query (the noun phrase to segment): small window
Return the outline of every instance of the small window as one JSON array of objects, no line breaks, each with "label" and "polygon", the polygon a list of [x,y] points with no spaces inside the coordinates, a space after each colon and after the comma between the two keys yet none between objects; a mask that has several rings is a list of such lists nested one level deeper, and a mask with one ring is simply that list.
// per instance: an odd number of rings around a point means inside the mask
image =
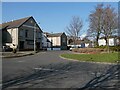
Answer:
[{"label": "small window", "polygon": [[28,37],[28,30],[25,30],[25,37]]},{"label": "small window", "polygon": [[23,34],[23,30],[24,29],[20,30],[20,35],[22,38]]},{"label": "small window", "polygon": [[66,42],[66,40],[67,39],[63,38],[63,42]]},{"label": "small window", "polygon": [[30,22],[31,23],[33,23],[32,19]]}]

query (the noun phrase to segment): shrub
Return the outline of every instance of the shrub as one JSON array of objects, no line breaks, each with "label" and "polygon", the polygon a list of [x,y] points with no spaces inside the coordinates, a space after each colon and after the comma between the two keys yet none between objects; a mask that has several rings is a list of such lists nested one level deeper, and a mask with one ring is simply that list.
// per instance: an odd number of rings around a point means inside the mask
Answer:
[{"label": "shrub", "polygon": [[110,50],[113,51],[120,51],[120,46],[110,46]]},{"label": "shrub", "polygon": [[16,53],[18,51],[15,49],[13,49],[13,53]]},{"label": "shrub", "polygon": [[105,51],[104,49],[98,48],[76,48],[72,50],[72,51],[80,53],[99,53]]},{"label": "shrub", "polygon": [[[109,46],[110,51],[120,51],[120,46]],[[105,49],[106,50],[107,49],[106,46],[97,46],[99,47],[94,47],[96,48]]]}]

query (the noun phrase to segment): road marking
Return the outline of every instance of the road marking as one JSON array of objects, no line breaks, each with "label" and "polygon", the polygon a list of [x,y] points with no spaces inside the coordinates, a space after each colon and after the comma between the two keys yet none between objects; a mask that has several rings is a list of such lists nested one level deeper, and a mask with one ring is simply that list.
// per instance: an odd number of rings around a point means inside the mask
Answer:
[{"label": "road marking", "polygon": [[39,70],[50,71],[59,71],[57,70],[46,68],[34,68],[35,70]]},{"label": "road marking", "polygon": [[16,61],[19,62],[26,62],[24,61]]},{"label": "road marking", "polygon": [[41,53],[45,53],[47,52],[43,52]]}]

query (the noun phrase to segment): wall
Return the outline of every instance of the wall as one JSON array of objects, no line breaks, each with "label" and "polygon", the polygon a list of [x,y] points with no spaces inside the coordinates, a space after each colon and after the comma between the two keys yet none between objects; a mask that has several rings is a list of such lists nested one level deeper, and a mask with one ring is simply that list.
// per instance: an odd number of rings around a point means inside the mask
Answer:
[{"label": "wall", "polygon": [[[35,34],[36,36],[36,42],[40,42],[40,47],[38,48],[42,48],[42,32],[38,26],[34,24],[36,23],[32,18],[30,19],[19,28],[19,42],[22,41],[24,41],[24,49],[33,49],[34,47],[34,31],[37,33]],[[26,31],[27,33],[27,38],[26,35]]]},{"label": "wall", "polygon": [[6,45],[9,45],[12,49],[13,47],[12,43],[13,45],[14,43],[17,48],[18,44],[18,28],[13,28],[11,29],[7,29],[7,41]]},{"label": "wall", "polygon": [[60,38],[61,42],[61,50],[67,50],[67,37],[64,32],[61,36],[61,40]]},{"label": "wall", "polygon": [[104,47],[106,44],[106,43],[104,39],[100,39],[98,40],[99,46],[103,45]]},{"label": "wall", "polygon": [[51,42],[47,42],[47,47],[51,47]]},{"label": "wall", "polygon": [[48,39],[52,42],[52,46],[55,47],[60,48],[62,50],[66,50],[67,48],[67,36],[63,33],[61,36],[57,37],[48,37]]},{"label": "wall", "polygon": [[48,38],[52,43],[53,46],[61,46],[60,37],[48,37]]},{"label": "wall", "polygon": [[47,38],[42,32],[42,47],[47,47]]},{"label": "wall", "polygon": [[114,46],[115,45],[115,41],[114,38],[110,38],[109,40],[109,44],[110,46]]},{"label": "wall", "polygon": [[86,48],[90,46],[88,45],[91,43],[85,43],[85,46]]},{"label": "wall", "polygon": [[[110,38],[109,41],[109,45],[112,46],[116,45],[116,40],[114,38]],[[99,46],[103,45],[104,47],[106,44],[106,43],[105,39],[100,39],[98,40]]]}]

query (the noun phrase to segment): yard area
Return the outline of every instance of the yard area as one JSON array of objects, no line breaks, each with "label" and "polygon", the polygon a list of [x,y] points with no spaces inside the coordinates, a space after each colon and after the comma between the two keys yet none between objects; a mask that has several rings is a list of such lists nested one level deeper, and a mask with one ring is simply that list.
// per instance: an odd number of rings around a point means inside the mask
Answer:
[{"label": "yard area", "polygon": [[113,52],[115,53],[108,53],[94,54],[61,54],[62,57],[69,59],[73,59],[82,61],[86,61],[99,62],[104,62],[113,63],[117,63],[118,59],[119,60],[118,56],[118,52]]}]

